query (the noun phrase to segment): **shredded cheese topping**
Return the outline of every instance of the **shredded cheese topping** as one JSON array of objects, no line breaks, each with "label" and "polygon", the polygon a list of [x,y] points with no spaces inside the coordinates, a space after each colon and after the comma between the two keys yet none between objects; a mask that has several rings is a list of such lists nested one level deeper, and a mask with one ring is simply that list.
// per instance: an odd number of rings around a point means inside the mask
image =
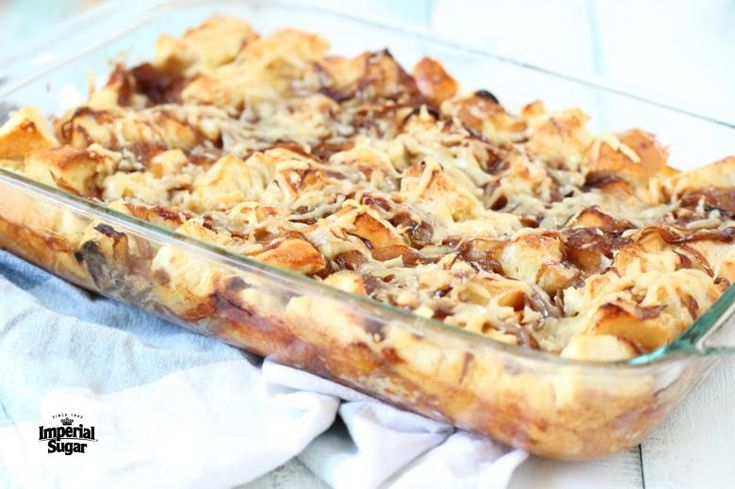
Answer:
[{"label": "shredded cheese topping", "polygon": [[[458,85],[436,61],[424,58],[409,75],[386,50],[348,58],[327,55],[328,43],[317,35],[287,29],[261,37],[242,20],[214,17],[180,38],[160,37],[154,62],[128,69],[118,65],[105,86],[91,94],[89,102],[55,120],[51,128],[35,110],[25,107],[0,129],[0,165],[64,189],[265,262],[294,270],[348,291],[370,297],[495,339],[577,358],[616,360],[648,351],[673,340],[719,297],[735,276],[735,160],[730,158],[690,173],[678,173],[667,166],[667,152],[652,135],[638,129],[596,136],[586,128],[587,116],[577,109],[550,113],[539,101],[528,105],[518,114],[511,114],[487,91],[457,94]],[[170,249],[161,249],[153,264],[182,286],[195,283],[202,294],[216,285],[206,271],[187,269]]]}]

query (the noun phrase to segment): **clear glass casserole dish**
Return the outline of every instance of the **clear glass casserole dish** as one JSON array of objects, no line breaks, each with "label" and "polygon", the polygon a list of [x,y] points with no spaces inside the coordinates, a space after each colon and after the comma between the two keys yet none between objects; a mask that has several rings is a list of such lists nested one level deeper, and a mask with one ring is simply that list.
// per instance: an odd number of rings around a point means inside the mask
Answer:
[{"label": "clear glass casserole dish", "polygon": [[[606,454],[637,444],[666,415],[715,361],[716,353],[729,350],[726,326],[735,308],[735,289],[731,289],[680,338],[664,348],[628,361],[608,364],[575,361],[502,343],[351,294],[114,211],[0,169],[0,246],[84,287],[156,313],[202,333],[217,336],[234,345],[338,381],[392,403],[523,448],[540,455],[569,459],[582,459]],[[0,74],[7,82],[0,89],[0,113],[29,102],[49,114],[59,114],[83,100],[90,68],[101,83],[109,72],[111,59],[131,65],[150,57],[155,38],[162,32],[177,34],[214,13],[241,17],[263,32],[287,25],[324,34],[344,54],[388,47],[399,61],[410,64],[424,54],[437,58],[469,89],[490,88],[511,108],[540,97],[556,107],[581,107],[591,114],[597,129],[618,129],[640,125],[671,143],[673,166],[711,161],[732,152],[735,130],[732,124],[664,106],[612,88],[535,68],[504,58],[434,40],[430,36],[296,4],[264,1],[234,2],[177,1],[137,8],[111,3],[61,27],[53,34],[11,54]],[[187,269],[179,281],[160,274],[160,261]]]}]

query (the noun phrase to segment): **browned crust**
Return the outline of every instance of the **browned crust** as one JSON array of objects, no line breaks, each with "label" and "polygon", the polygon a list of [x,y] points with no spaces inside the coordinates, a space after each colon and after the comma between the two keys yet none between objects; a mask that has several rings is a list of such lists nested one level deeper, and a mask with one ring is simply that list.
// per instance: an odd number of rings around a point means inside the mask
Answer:
[{"label": "browned crust", "polygon": [[424,97],[436,106],[438,106],[445,100],[450,98],[456,94],[459,87],[458,83],[446,72],[440,63],[428,57],[424,57],[415,66],[412,74],[416,82],[418,88]]}]

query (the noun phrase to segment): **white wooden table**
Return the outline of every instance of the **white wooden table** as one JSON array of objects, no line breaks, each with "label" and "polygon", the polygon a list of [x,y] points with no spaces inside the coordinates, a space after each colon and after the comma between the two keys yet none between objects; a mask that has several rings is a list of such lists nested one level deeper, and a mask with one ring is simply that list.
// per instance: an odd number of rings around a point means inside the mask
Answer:
[{"label": "white wooden table", "polygon": [[[543,0],[464,2],[454,0],[374,1],[313,0],[317,3],[358,15],[362,14],[431,29],[438,34],[564,71],[601,76],[704,112],[719,113],[735,121],[735,5],[730,0],[676,1],[667,2],[584,0],[548,2]],[[585,463],[563,463],[531,457],[513,476],[510,489],[565,488],[613,488],[680,489],[735,488],[735,358],[726,358],[671,416],[642,445],[612,457]],[[51,1],[33,0],[0,1],[0,42],[5,43],[33,34],[94,0]],[[299,461],[295,460],[246,486],[255,489],[316,488],[327,487]],[[46,13],[41,19],[37,15],[38,10]]]}]

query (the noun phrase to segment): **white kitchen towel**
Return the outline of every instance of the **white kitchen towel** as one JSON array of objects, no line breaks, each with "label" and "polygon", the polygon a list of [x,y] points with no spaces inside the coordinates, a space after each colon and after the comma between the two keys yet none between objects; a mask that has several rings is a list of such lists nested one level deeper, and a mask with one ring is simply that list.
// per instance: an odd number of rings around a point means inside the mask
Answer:
[{"label": "white kitchen towel", "polygon": [[[251,481],[296,456],[329,484],[337,488],[410,487],[504,488],[516,466],[526,457],[524,453],[382,403],[317,376],[266,361],[262,366],[254,358],[213,339],[198,335],[143,312],[80,290],[6,253],[0,251],[0,487],[161,487],[206,488],[230,487]],[[63,427],[62,419],[74,426],[95,427],[94,440],[60,440],[53,446],[73,450],[73,443],[86,443],[85,452],[51,452],[40,428]]]},{"label": "white kitchen towel", "polygon": [[343,400],[339,412],[343,425],[338,424],[309,445],[298,458],[330,485],[339,488],[372,488],[390,480],[388,486],[396,489],[445,487],[493,489],[506,487],[514,469],[528,456],[523,450],[510,450],[505,446],[482,437],[454,429],[450,426],[379,402],[365,395],[308,373],[266,361],[262,368],[263,375],[271,389],[276,389],[281,393],[284,388],[336,396]]}]

